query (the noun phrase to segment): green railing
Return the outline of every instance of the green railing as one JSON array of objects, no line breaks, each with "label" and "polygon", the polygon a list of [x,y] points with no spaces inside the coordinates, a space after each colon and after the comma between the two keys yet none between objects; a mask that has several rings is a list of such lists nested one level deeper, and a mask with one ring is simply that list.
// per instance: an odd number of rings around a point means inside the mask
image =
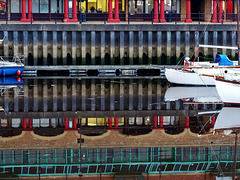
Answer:
[{"label": "green railing", "polygon": [[[104,174],[127,173],[132,173],[132,172],[157,174],[162,173],[181,173],[215,171],[228,171],[232,172],[234,163],[233,161],[234,153],[234,147],[230,146],[220,146],[216,147],[180,147],[138,148],[94,149],[82,149],[82,152],[78,149],[65,149],[43,150],[9,151],[0,151],[0,173],[2,174],[6,173],[15,174],[19,176],[27,176],[72,175],[80,174],[85,175]],[[237,171],[240,171],[240,161],[237,161]],[[237,159],[240,159],[240,150],[237,154]]]}]

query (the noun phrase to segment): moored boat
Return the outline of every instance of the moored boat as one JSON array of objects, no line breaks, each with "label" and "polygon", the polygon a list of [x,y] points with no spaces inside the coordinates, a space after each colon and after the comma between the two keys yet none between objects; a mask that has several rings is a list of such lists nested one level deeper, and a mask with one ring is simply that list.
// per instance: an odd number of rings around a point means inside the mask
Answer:
[{"label": "moored boat", "polygon": [[184,65],[185,63],[185,68],[181,69],[174,69],[166,68],[165,71],[165,75],[168,81],[173,84],[188,85],[198,85],[202,86],[209,85],[215,85],[215,81],[214,78],[215,76],[222,77],[229,76],[229,74],[234,75],[239,74],[240,76],[240,70],[238,66],[237,67],[235,62],[229,60],[226,55],[222,55],[216,54],[216,58],[214,63],[206,62],[197,62],[195,63],[189,62],[189,59],[186,59]]},{"label": "moored boat", "polygon": [[24,69],[23,58],[24,57],[14,56],[13,60],[11,61],[6,61],[2,58],[4,57],[0,57],[0,76],[16,76],[21,75]]}]

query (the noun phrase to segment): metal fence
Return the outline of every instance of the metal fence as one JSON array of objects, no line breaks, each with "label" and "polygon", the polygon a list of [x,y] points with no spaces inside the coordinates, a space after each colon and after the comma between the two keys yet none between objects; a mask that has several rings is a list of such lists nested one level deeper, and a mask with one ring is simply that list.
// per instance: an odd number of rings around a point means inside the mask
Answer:
[{"label": "metal fence", "polygon": [[[134,22],[140,22],[153,23],[151,24],[159,23],[154,20],[161,22],[160,16],[162,15],[161,13],[155,14],[153,12],[149,13],[136,13],[132,14],[130,13],[120,12],[119,15],[120,22],[123,23],[130,24]],[[54,24],[62,23],[64,18],[64,13],[60,13],[54,12],[56,13],[32,13],[29,17],[27,12],[26,16],[28,19],[29,24],[32,24],[34,22],[48,21],[51,23],[56,23]],[[80,10],[77,14],[77,20],[79,24],[85,23],[91,21],[97,21],[101,24],[106,24],[108,19],[109,13],[104,12],[88,13],[81,13]],[[164,13],[165,17],[166,23],[173,23],[177,24],[180,23],[184,23],[186,19],[186,13],[167,12],[169,13]],[[191,20],[196,23],[200,24],[202,23],[211,22],[212,16],[212,14],[208,13],[202,13],[198,12],[200,13],[191,13]],[[9,13],[5,12],[7,13],[1,13],[0,16],[0,21],[4,22],[7,24],[12,21],[21,21],[21,18],[22,14],[20,13]],[[236,21],[237,19],[236,14],[227,14],[221,13],[223,14],[216,14],[217,18],[217,22],[222,24],[229,21]],[[68,15],[69,19],[72,19],[73,15],[74,14],[70,13]],[[114,18],[114,13],[112,15]]]}]

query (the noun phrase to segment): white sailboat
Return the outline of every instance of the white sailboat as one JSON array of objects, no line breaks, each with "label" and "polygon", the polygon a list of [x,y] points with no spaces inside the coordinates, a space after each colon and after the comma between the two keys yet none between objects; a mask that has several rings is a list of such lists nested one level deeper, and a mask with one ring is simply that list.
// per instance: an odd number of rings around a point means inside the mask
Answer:
[{"label": "white sailboat", "polygon": [[[165,75],[168,81],[173,84],[188,85],[203,85],[201,86],[210,85],[215,85],[215,82],[214,77],[216,76],[224,78],[224,77],[232,75],[240,75],[240,69],[237,65],[236,67],[236,62],[232,61],[229,60],[226,55],[221,55],[217,54],[216,56],[215,63],[205,62],[197,62],[193,63],[188,60],[190,59],[185,59],[185,63],[184,63],[186,68],[180,69],[174,69],[166,68],[165,71]],[[202,48],[203,45],[198,46]],[[220,46],[224,48],[228,48],[226,47]],[[215,47],[213,46],[208,46],[211,47]]]}]

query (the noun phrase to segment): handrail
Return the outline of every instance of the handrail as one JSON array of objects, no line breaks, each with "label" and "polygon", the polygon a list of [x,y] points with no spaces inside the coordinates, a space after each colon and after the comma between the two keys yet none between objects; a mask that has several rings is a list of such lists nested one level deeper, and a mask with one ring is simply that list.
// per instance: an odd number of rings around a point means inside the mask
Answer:
[{"label": "handrail", "polygon": [[[124,12],[120,12],[119,14],[119,18],[121,23],[131,24],[133,22],[148,22],[153,24],[157,24],[158,22],[165,23],[170,23],[175,22],[175,24],[181,23],[185,23],[184,21],[187,13],[165,12],[164,15],[166,22],[161,22],[162,13],[158,13],[157,15],[152,12],[150,13],[135,13],[131,14],[130,12],[126,13]],[[27,19],[27,23],[31,24],[35,22],[48,21],[53,24],[62,23],[64,18],[64,13],[61,13],[56,12],[52,13],[31,13],[30,18],[31,19]],[[91,13],[87,12],[88,13],[83,13],[79,11],[76,17],[77,21],[75,22],[81,24],[88,21],[98,21],[101,23],[106,24],[109,13],[105,12],[100,13],[98,12]],[[212,13],[203,13],[197,12],[199,13],[191,13],[191,18],[193,22],[198,22],[196,23],[201,24],[201,22],[210,22],[212,17]],[[20,23],[21,17],[21,13],[9,13],[5,12],[4,14],[0,14],[0,21],[6,22],[6,24],[10,23],[12,21],[19,21]],[[234,22],[236,22],[236,14],[232,13],[232,14],[217,13],[217,22],[222,24],[226,23],[227,20]],[[73,13],[68,13],[71,18],[72,17],[73,19]],[[157,22],[153,19],[157,17]],[[112,14],[114,20],[114,11]],[[69,22],[72,22],[70,17]],[[219,17],[221,18],[223,19],[219,19]]]}]

